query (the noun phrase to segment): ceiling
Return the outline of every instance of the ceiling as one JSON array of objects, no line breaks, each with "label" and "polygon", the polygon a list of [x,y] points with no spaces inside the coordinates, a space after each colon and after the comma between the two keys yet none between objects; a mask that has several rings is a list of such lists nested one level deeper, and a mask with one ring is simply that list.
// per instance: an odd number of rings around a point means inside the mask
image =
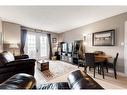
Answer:
[{"label": "ceiling", "polygon": [[127,12],[127,6],[0,6],[0,17],[2,20],[16,23],[29,27],[39,29],[50,31],[58,33],[64,32],[72,29],[75,28],[92,23],[109,17],[122,13]]}]

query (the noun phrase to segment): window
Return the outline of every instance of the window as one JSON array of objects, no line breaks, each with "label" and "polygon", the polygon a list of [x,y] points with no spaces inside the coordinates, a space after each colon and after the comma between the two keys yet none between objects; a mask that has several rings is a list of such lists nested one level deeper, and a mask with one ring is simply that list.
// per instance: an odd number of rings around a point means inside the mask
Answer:
[{"label": "window", "polygon": [[48,58],[48,55],[49,51],[48,53],[49,48],[48,50],[49,46],[48,48],[48,42],[47,35],[45,34],[40,33],[36,32],[28,32],[27,35],[27,39],[25,47],[25,53],[29,55],[30,58],[40,59],[44,58]]},{"label": "window", "polygon": [[27,42],[28,40],[27,46],[27,50],[28,48],[27,52],[29,56],[34,57],[36,56],[36,36],[32,34],[29,34],[27,37]]},{"label": "window", "polygon": [[48,55],[48,49],[47,36],[46,35],[42,35],[40,38],[40,49],[41,55],[40,53],[41,57],[47,57]]}]

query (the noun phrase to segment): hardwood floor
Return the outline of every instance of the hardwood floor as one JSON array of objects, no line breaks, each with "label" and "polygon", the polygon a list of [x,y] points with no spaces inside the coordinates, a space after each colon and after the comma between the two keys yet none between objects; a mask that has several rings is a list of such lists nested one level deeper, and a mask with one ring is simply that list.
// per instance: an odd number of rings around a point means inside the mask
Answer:
[{"label": "hardwood floor", "polygon": [[127,89],[127,81],[126,83],[127,79],[127,76],[123,75],[125,74],[118,73],[118,79],[115,79],[113,73],[113,71],[109,70],[109,74],[108,72],[107,74],[105,70],[105,78],[104,80],[101,74],[100,76],[97,72],[96,75],[96,76],[97,77],[93,78],[93,72],[91,71],[92,72],[88,71],[88,73],[89,75],[103,87],[106,89]]},{"label": "hardwood floor", "polygon": [[[55,77],[50,79],[50,80],[47,80],[44,78],[43,74],[42,74],[43,72],[40,71],[36,68],[36,66],[35,66],[35,77],[37,82],[37,86],[39,86],[39,85],[44,83],[64,82],[67,81],[67,78],[70,72],[74,71],[74,70],[77,70],[77,69],[83,70],[84,68],[81,67],[79,69],[78,66],[75,65],[71,65],[72,64],[66,63],[66,62],[62,62],[62,61],[52,61],[50,62],[51,64],[49,64],[51,67],[49,68],[51,71],[52,72],[53,68],[55,69],[55,71],[57,71],[57,73],[61,72],[60,70],[62,70],[62,74],[56,76],[54,75]],[[100,75],[98,73],[96,73],[96,77],[95,78],[93,78],[93,70],[90,71],[88,70],[88,72],[87,72],[92,78],[99,83],[101,86],[104,87],[105,89],[127,89],[127,76],[124,75],[123,73],[118,73],[118,79],[116,79],[113,77],[113,72],[111,70],[109,70],[109,73],[106,73],[106,71],[105,71],[105,79],[103,79],[102,75]],[[51,65],[55,65],[54,67],[51,66]],[[52,67],[52,70],[51,70],[51,67]],[[68,66],[69,68],[66,67]],[[55,64],[57,64],[56,66]],[[71,68],[71,69],[68,69]],[[61,65],[61,64],[63,64]],[[72,68],[74,68],[72,69]],[[52,64],[53,63],[53,64]],[[58,71],[59,70],[59,71]]]}]

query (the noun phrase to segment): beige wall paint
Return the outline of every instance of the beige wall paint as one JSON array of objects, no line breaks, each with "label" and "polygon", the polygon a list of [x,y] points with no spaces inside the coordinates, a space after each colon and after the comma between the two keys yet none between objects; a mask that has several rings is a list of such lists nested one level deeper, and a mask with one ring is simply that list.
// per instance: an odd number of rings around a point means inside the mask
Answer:
[{"label": "beige wall paint", "polygon": [[[91,52],[99,50],[100,51],[104,51],[107,55],[111,55],[111,56],[115,57],[116,53],[119,52],[119,57],[117,65],[117,69],[121,72],[124,72],[124,46],[120,44],[123,42],[124,42],[124,24],[127,19],[127,13],[124,13],[122,14],[108,18],[94,23],[77,28],[74,29],[69,31],[64,32],[59,35],[60,40],[62,41],[69,42],[73,42],[75,40],[79,40],[83,39],[83,35],[87,35],[87,45],[85,46],[86,50],[86,52]],[[115,29],[116,31],[116,45],[114,46],[92,46],[92,34],[93,32],[97,32],[106,30],[110,30],[108,29]],[[84,19],[85,21],[85,18]]]},{"label": "beige wall paint", "polygon": [[0,32],[2,32],[2,20],[0,18]]},{"label": "beige wall paint", "polygon": [[18,24],[13,23],[9,22],[2,21],[4,22],[2,22],[3,34],[3,50],[8,50],[6,51],[14,52],[12,51],[14,50],[9,48],[9,44],[13,44],[14,43],[19,45],[19,48],[17,49],[15,49],[15,54],[18,55],[20,54],[20,38],[21,40],[20,36],[21,38],[20,29],[20,25]]},{"label": "beige wall paint", "polygon": [[13,23],[9,22],[2,21],[4,22],[2,22],[3,26],[4,39],[4,43],[20,43],[20,25],[18,24]]},{"label": "beige wall paint", "polygon": [[125,40],[124,44],[125,42],[124,49],[124,57],[125,55],[124,60],[125,68],[125,72],[127,75],[127,20],[125,23],[125,33],[124,38]]},{"label": "beige wall paint", "polygon": [[56,33],[52,33],[51,35],[51,39],[53,38],[56,38],[57,40],[56,44],[55,42],[54,44],[52,40],[50,41],[52,41],[52,48],[53,56],[57,50],[58,43],[58,34]]},{"label": "beige wall paint", "polygon": [[2,20],[0,18],[0,33],[2,33],[0,36],[0,52],[4,51],[3,50],[3,39],[2,34],[3,36],[2,29]]},{"label": "beige wall paint", "polygon": [[[4,43],[4,50],[8,50],[12,52],[11,48],[10,50],[9,48],[9,44],[12,43],[18,43],[20,47],[21,37],[21,25],[9,22],[3,21],[2,24],[3,31]],[[57,42],[58,40],[58,34],[56,33],[51,32],[47,31],[46,33],[50,33],[52,38],[57,38]],[[57,43],[52,43],[52,47],[53,55],[56,51],[57,47]],[[20,49],[17,49],[15,53],[16,53],[16,55],[20,54]],[[31,30],[29,31],[34,31],[35,29],[27,28]],[[37,30],[36,28],[37,33],[38,32],[41,32],[41,30]]]}]

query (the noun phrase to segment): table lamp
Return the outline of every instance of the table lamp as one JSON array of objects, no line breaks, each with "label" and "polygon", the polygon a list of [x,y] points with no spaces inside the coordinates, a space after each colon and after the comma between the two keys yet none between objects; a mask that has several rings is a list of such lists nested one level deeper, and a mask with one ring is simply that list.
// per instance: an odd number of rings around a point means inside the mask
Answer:
[{"label": "table lamp", "polygon": [[15,55],[15,49],[19,48],[18,47],[18,44],[13,44],[15,43],[11,44],[10,43],[9,48],[13,49],[13,55]]}]

